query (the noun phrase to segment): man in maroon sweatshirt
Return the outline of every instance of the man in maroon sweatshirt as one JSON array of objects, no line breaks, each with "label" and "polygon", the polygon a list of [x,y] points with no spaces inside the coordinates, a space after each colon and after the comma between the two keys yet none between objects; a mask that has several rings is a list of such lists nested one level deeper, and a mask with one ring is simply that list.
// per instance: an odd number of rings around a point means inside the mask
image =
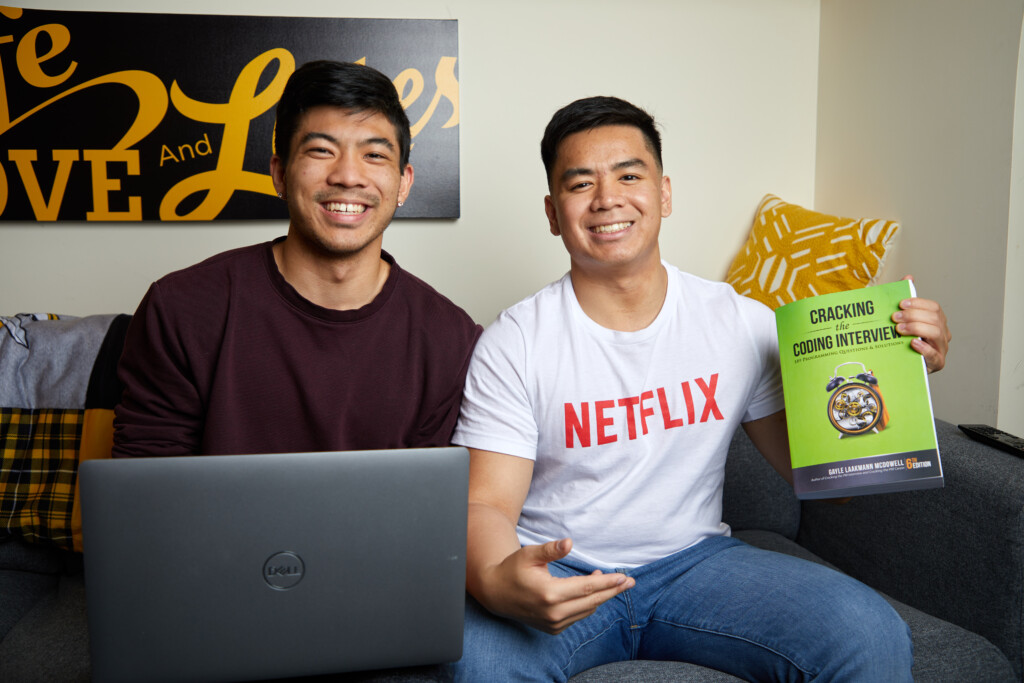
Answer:
[{"label": "man in maroon sweatshirt", "polygon": [[458,415],[467,364],[480,329],[463,310],[399,266],[382,247],[383,233],[413,185],[409,124],[391,80],[374,69],[356,64],[312,61],[293,73],[278,104],[272,176],[277,193],[288,205],[290,220],[287,235],[274,241],[225,252],[158,280],[147,292],[131,324],[118,372],[126,390],[116,411],[114,457],[370,449],[448,445]]}]

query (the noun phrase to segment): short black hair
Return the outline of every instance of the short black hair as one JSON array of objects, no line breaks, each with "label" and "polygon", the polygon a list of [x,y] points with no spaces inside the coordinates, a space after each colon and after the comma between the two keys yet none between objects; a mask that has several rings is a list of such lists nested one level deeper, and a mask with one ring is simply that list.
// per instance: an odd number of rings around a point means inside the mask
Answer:
[{"label": "short black hair", "polygon": [[541,142],[541,154],[550,187],[552,172],[557,159],[558,147],[565,138],[573,134],[604,126],[621,125],[636,127],[643,135],[647,145],[657,162],[659,170],[663,170],[661,137],[653,117],[646,111],[620,98],[604,96],[595,96],[574,101],[556,112],[548,124]]},{"label": "short black hair", "polygon": [[411,144],[410,124],[395,87],[390,79],[378,70],[361,64],[323,60],[304,63],[289,77],[276,109],[276,123],[274,141],[276,153],[286,165],[291,152],[290,145],[300,118],[308,111],[319,106],[331,106],[355,112],[374,112],[384,115],[394,126],[400,153],[400,170],[405,168],[408,163]]}]

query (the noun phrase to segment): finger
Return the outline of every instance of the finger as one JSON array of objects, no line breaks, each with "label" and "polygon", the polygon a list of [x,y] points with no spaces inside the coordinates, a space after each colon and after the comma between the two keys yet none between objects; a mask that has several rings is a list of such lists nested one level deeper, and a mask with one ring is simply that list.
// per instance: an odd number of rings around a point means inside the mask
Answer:
[{"label": "finger", "polygon": [[933,372],[940,370],[944,367],[945,359],[948,349],[949,335],[939,327],[933,324],[917,322],[902,322],[897,325],[897,331],[902,335],[912,337],[910,346],[924,357],[928,371]]},{"label": "finger", "polygon": [[900,301],[899,310],[891,316],[895,322],[906,321],[910,322],[919,321],[934,324],[948,335],[948,325],[945,313],[940,305],[936,301],[918,298],[911,298]]},{"label": "finger", "polygon": [[942,343],[948,343],[951,337],[945,313],[937,303],[928,300],[912,299],[905,308],[901,305],[901,309],[893,314],[892,318],[897,324],[898,331],[902,326],[906,333],[933,339]]},{"label": "finger", "polygon": [[932,300],[917,298],[903,299],[899,304],[898,310],[893,314],[892,319],[897,322],[903,320],[924,320],[933,322],[941,326],[945,326],[945,315],[940,305],[936,302]]},{"label": "finger", "polygon": [[919,337],[919,340],[912,341],[912,346],[925,357],[929,372],[934,372],[943,368],[952,336],[949,330],[945,314],[938,302],[925,299],[912,298],[900,302],[900,310],[893,314],[893,321],[897,323],[897,331],[902,335]]},{"label": "finger", "polygon": [[[585,592],[577,597],[559,602],[553,605],[546,611],[543,630],[552,633],[560,632],[572,624],[593,614],[602,604],[635,586],[635,579],[619,574],[611,573],[605,576],[613,581],[610,586],[599,588],[595,584],[590,584],[583,588]],[[596,575],[592,574],[588,577],[573,577],[576,578],[591,578]]]},{"label": "finger", "polygon": [[585,576],[559,577],[550,577],[539,594],[540,601],[549,617],[556,621],[579,611],[587,609],[594,609],[602,603],[635,585],[635,579],[616,572],[610,572],[606,574],[593,574]]},{"label": "finger", "polygon": [[902,311],[921,311],[931,313],[937,317],[944,316],[942,309],[938,302],[928,299],[915,297],[901,300],[899,307]]},{"label": "finger", "polygon": [[559,605],[581,600],[585,601],[594,597],[598,596],[598,604],[635,585],[635,579],[624,574],[616,572],[603,573],[598,570],[589,575],[562,577],[548,577],[549,581],[544,589],[543,602],[549,605]]},{"label": "finger", "polygon": [[941,370],[944,366],[945,353],[941,352],[933,346],[924,340],[918,337],[913,339],[911,343],[912,348],[921,354],[925,361],[927,369],[929,373],[935,372]]},{"label": "finger", "polygon": [[917,320],[909,320],[905,319],[897,324],[896,328],[898,333],[904,336],[920,337],[929,341],[937,345],[945,343],[946,339],[942,327],[932,322]]},{"label": "finger", "polygon": [[932,323],[911,321],[898,323],[896,328],[898,333],[908,337],[912,337],[911,346],[924,356],[930,373],[940,369],[944,366],[944,359],[948,350],[949,336],[942,327]]},{"label": "finger", "polygon": [[[597,591],[590,594],[564,603],[557,608],[553,615],[557,620],[551,625],[558,630],[562,630],[572,624],[593,614],[604,603],[636,585],[634,579],[630,578],[606,589]],[[556,618],[561,614],[561,619]]]},{"label": "finger", "polygon": [[542,545],[524,546],[525,555],[532,561],[541,564],[545,564],[559,560],[567,556],[572,548],[572,542],[570,538],[565,538],[554,541],[551,541]]},{"label": "finger", "polygon": [[635,579],[616,572],[610,572],[599,576],[594,574],[587,577],[573,577],[587,579],[581,582],[574,582],[562,594],[562,599],[560,603],[570,613],[588,611],[592,612],[601,604],[627,590],[635,586]]}]

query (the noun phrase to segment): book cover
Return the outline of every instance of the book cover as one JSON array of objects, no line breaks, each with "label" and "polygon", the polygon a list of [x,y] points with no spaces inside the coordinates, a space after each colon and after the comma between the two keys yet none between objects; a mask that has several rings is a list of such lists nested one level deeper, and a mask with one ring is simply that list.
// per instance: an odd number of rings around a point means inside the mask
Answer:
[{"label": "book cover", "polygon": [[891,319],[901,300],[915,295],[911,281],[899,282],[802,299],[775,309],[795,492],[800,499],[828,498],[939,487],[944,484],[924,358],[910,347],[911,338],[900,335]]}]

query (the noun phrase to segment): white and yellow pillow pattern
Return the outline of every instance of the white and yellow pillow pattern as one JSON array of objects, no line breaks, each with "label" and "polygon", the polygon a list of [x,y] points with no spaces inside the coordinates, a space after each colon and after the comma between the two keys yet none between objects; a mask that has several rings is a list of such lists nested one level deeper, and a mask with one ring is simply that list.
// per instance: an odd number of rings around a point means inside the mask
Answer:
[{"label": "white and yellow pillow pattern", "polygon": [[767,194],[758,207],[747,242],[734,259],[726,275],[726,281],[740,293],[760,301],[772,308],[809,296],[864,287],[874,283],[886,254],[899,227],[898,222],[881,219],[851,219],[819,213],[784,201],[775,195]]}]

